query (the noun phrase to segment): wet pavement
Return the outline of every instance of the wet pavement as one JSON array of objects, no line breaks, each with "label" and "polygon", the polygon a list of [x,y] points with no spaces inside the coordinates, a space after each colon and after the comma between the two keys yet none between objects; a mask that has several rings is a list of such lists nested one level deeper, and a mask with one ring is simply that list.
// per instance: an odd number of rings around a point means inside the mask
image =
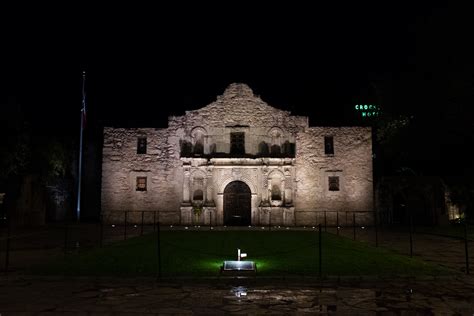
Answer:
[{"label": "wet pavement", "polygon": [[[45,262],[64,250],[63,230],[57,229],[52,236],[50,231],[41,238],[17,239],[12,242],[13,250],[10,255],[11,269],[8,274],[0,274],[0,316],[11,315],[101,315],[196,314],[201,315],[254,314],[369,315],[474,315],[474,277],[465,275],[465,249],[462,240],[422,234],[414,234],[414,256],[427,261],[445,266],[453,271],[452,276],[407,278],[393,277],[389,278],[363,277],[330,278],[322,281],[315,279],[268,279],[260,277],[250,279],[162,280],[158,282],[154,279],[125,279],[40,277],[26,276],[21,272],[31,264]],[[405,255],[409,253],[409,239],[407,233],[392,231],[379,232],[379,245]],[[374,243],[374,232],[369,229],[357,231],[357,240]],[[348,230],[339,232],[347,238],[353,237],[353,232]],[[128,232],[130,237],[141,232],[138,227]],[[470,263],[474,262],[472,241],[469,247],[471,256]],[[71,231],[69,248],[75,249]],[[117,232],[117,239],[123,238],[122,232]],[[91,236],[91,244],[98,243]],[[4,262],[4,251],[0,256]],[[97,228],[91,225],[89,231]],[[108,242],[115,240],[111,237]]]},{"label": "wet pavement", "polygon": [[133,279],[48,278],[9,276],[0,279],[0,312],[1,316],[12,315],[130,315],[168,314],[177,315],[187,314],[210,315],[247,314],[253,315],[268,314],[363,315],[474,315],[474,277],[466,277],[419,279],[336,279],[319,281],[313,280],[240,279],[200,280],[173,280]]}]

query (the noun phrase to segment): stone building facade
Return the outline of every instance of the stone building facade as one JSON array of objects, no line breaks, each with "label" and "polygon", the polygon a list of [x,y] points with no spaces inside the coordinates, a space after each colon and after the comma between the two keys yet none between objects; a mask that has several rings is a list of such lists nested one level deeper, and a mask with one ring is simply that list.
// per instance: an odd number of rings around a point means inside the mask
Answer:
[{"label": "stone building facade", "polygon": [[290,112],[273,108],[263,101],[245,84],[231,84],[216,101],[198,110],[188,111],[183,116],[169,117],[168,128],[104,128],[102,179],[102,214],[108,222],[122,221],[127,210],[128,221],[141,221],[142,215],[145,222],[158,221],[169,224],[194,225],[272,225],[299,226],[321,224],[323,213],[328,224],[342,223],[356,211],[358,223],[367,222],[373,209],[372,150],[371,129],[363,127],[310,127],[306,116],[293,116]]}]

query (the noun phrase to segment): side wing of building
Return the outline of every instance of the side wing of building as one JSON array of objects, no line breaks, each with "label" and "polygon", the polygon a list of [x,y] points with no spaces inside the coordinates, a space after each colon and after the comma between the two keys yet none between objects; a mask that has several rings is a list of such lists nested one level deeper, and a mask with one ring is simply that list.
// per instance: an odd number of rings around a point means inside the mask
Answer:
[{"label": "side wing of building", "polygon": [[314,223],[323,223],[321,216],[325,216],[327,221],[334,225],[339,215],[339,224],[347,222],[352,224],[352,213],[355,211],[360,223],[369,221],[372,217],[373,203],[372,142],[371,129],[364,127],[311,127],[298,134],[296,144],[296,177],[297,189],[295,203],[296,210],[295,215],[297,224]]},{"label": "side wing of building", "polygon": [[104,132],[104,137],[102,171],[102,189],[101,196],[102,212],[105,221],[123,223],[125,211],[129,211],[127,215],[129,221],[134,222],[141,221],[141,211],[146,211],[144,221],[149,222],[154,220],[166,223],[179,223],[179,207],[181,199],[181,193],[178,188],[182,188],[182,177],[180,172],[179,145],[169,141],[168,129],[142,128],[134,128],[130,129],[105,127]]}]

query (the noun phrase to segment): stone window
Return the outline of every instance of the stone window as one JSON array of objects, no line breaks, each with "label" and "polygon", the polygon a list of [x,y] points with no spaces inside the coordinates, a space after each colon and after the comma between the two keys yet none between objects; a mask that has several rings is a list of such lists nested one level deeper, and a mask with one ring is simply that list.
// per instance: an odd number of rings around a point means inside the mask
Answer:
[{"label": "stone window", "polygon": [[147,191],[147,177],[137,177],[136,180],[136,191]]},{"label": "stone window", "polygon": [[181,151],[180,153],[181,157],[191,157],[192,153],[192,143],[188,141],[184,140],[180,140]]},{"label": "stone window", "polygon": [[294,144],[290,143],[289,141],[285,141],[282,146],[282,153],[285,154],[286,157],[293,157],[294,155]]},{"label": "stone window", "polygon": [[137,141],[137,154],[146,154],[147,150],[147,138],[145,137],[139,137]]},{"label": "stone window", "polygon": [[338,191],[340,190],[339,185],[339,177],[337,176],[330,176],[328,177],[328,181],[329,187],[328,185],[329,191]]},{"label": "stone window", "polygon": [[243,132],[232,132],[230,136],[231,136],[230,141],[231,141],[230,152],[232,154],[245,154],[245,133]]},{"label": "stone window", "polygon": [[271,154],[274,155],[280,155],[281,153],[281,149],[280,145],[275,144],[271,146]]},{"label": "stone window", "polygon": [[259,155],[264,156],[264,157],[269,155],[269,147],[267,143],[263,141],[261,143],[260,141],[259,148]]},{"label": "stone window", "polygon": [[328,155],[334,155],[334,149],[333,136],[325,136],[324,138],[325,154]]},{"label": "stone window", "polygon": [[194,156],[200,156],[204,154],[205,152],[205,148],[204,150],[205,144],[205,138],[207,133],[205,129],[202,127],[196,127],[192,130],[191,134],[192,144],[192,152]]},{"label": "stone window", "polygon": [[204,154],[204,149],[203,140],[201,139],[197,139],[193,147],[193,153],[196,155],[200,155]]},{"label": "stone window", "polygon": [[204,154],[204,134],[202,133],[196,132],[194,136],[193,137],[193,153],[196,155],[200,155]]},{"label": "stone window", "polygon": [[272,155],[280,156],[281,152],[282,133],[281,130],[278,128],[272,128],[269,133],[269,134],[271,138],[271,144],[270,151]]},{"label": "stone window", "polygon": [[194,191],[193,198],[194,201],[202,201],[203,199],[203,191],[200,189],[198,189]]}]

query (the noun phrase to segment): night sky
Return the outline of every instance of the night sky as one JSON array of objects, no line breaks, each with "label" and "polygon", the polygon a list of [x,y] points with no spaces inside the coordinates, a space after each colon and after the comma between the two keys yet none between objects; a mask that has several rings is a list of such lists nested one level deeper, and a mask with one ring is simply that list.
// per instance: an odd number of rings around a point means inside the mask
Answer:
[{"label": "night sky", "polygon": [[202,107],[213,101],[232,82],[245,82],[270,105],[309,117],[311,125],[353,125],[364,124],[352,113],[354,105],[360,103],[377,103],[391,113],[413,116],[409,145],[418,164],[430,159],[432,168],[424,172],[433,173],[440,158],[452,163],[442,152],[455,146],[460,147],[472,140],[473,71],[472,24],[468,8],[436,6],[432,4],[386,5],[335,4],[331,6],[275,5],[264,7],[236,3],[225,7],[180,4],[175,7],[132,8],[112,6],[107,7],[45,8],[17,8],[4,11],[1,69],[0,102],[4,120],[13,106],[20,104],[38,134],[78,136],[81,101],[81,71],[87,70],[88,137],[92,140],[97,138],[103,126],[137,126],[166,127],[167,117]]}]

